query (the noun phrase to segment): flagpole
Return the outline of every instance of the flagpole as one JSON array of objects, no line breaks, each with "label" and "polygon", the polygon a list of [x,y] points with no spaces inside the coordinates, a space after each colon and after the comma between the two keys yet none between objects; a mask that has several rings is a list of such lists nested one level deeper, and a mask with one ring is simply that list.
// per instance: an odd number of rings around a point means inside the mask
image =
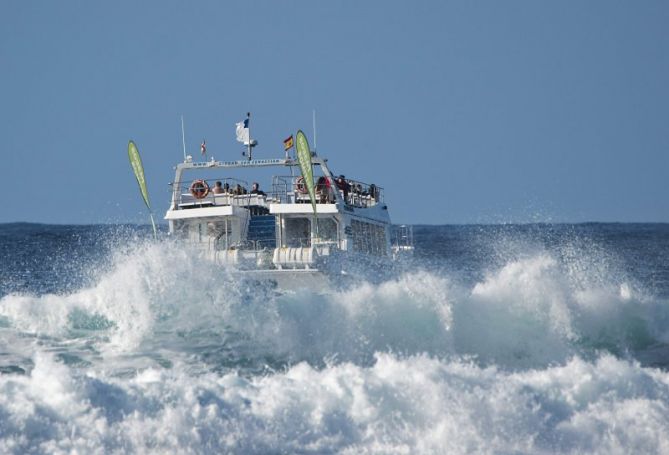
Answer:
[{"label": "flagpole", "polygon": [[142,163],[140,155],[135,143],[130,139],[128,146],[128,156],[140,190],[142,197],[149,212],[154,235],[154,239],[157,239],[157,231],[151,208],[149,201],[148,192]]},{"label": "flagpole", "polygon": [[[311,149],[309,152],[312,156],[316,154],[317,147],[316,136],[316,112],[314,108],[312,111],[312,118],[314,138],[314,148],[312,153]],[[314,222],[316,234],[316,239],[317,237],[320,241],[319,226],[318,217],[315,211],[314,213]],[[312,161],[311,162],[312,174],[314,166]]]},{"label": "flagpole", "polygon": [[252,146],[251,141],[250,122],[250,112],[247,112],[247,116],[248,122],[247,124],[248,128],[248,160],[251,161],[252,159]]},{"label": "flagpole", "polygon": [[149,212],[151,221],[154,235],[154,240],[157,240],[157,230],[153,215],[153,214],[150,210]]}]

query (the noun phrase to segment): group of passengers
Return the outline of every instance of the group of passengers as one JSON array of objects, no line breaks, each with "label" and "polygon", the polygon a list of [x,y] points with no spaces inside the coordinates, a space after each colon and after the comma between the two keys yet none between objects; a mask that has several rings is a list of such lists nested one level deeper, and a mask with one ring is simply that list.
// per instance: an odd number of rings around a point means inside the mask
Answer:
[{"label": "group of passengers", "polygon": [[337,188],[343,192],[344,200],[348,202],[348,195],[351,190],[351,185],[344,175],[339,175],[335,180],[335,182],[337,186]]},{"label": "group of passengers", "polygon": [[354,182],[352,183],[346,179],[344,175],[340,175],[335,179],[335,183],[338,189],[342,191],[344,199],[348,204],[349,200],[349,193],[351,193],[355,196],[370,196],[375,201],[379,201],[380,192],[378,188],[375,184],[371,184],[368,188],[363,188],[361,183]]},{"label": "group of passengers", "polygon": [[[246,188],[238,183],[232,189],[227,181],[224,185],[221,181],[216,181],[214,187],[212,191],[215,194],[219,194],[242,195],[249,194]],[[257,182],[253,182],[250,194],[263,195],[267,194],[261,190],[259,185]]]},{"label": "group of passengers", "polygon": [[[364,197],[369,196],[375,201],[379,201],[380,192],[377,186],[372,184],[365,188],[360,183],[348,181],[344,175],[340,175],[333,180],[337,189],[342,192],[345,203],[351,203],[354,196],[360,196]],[[266,196],[266,193],[260,189],[260,185],[256,182],[252,183],[252,188],[250,192],[243,186],[238,183],[232,188],[228,182],[224,184],[220,181],[216,181],[211,193],[216,194],[243,195],[249,194]],[[321,203],[330,202],[334,202],[334,197],[329,179],[321,175],[316,184],[316,189]],[[301,189],[306,193],[306,188]],[[348,198],[350,194],[352,198]]]}]

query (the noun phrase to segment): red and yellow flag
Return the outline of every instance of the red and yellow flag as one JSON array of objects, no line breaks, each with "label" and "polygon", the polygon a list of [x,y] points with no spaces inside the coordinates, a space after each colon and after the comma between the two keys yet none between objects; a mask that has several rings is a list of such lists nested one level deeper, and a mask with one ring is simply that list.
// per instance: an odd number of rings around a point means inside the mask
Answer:
[{"label": "red and yellow flag", "polygon": [[293,137],[293,135],[291,135],[286,139],[284,141],[284,148],[286,151],[292,148],[294,144]]}]

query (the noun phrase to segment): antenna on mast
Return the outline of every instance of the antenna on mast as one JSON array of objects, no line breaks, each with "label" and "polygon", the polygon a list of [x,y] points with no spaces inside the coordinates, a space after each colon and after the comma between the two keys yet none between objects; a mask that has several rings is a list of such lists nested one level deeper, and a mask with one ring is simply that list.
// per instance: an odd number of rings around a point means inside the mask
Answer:
[{"label": "antenna on mast", "polygon": [[313,122],[313,127],[314,145],[314,154],[317,150],[317,143],[316,124],[316,111],[317,110],[313,109],[312,114],[313,114],[312,118]]},{"label": "antenna on mast", "polygon": [[181,116],[181,122],[182,138],[183,152],[184,162],[188,161],[187,160],[186,151],[185,141],[184,119],[182,114]]}]

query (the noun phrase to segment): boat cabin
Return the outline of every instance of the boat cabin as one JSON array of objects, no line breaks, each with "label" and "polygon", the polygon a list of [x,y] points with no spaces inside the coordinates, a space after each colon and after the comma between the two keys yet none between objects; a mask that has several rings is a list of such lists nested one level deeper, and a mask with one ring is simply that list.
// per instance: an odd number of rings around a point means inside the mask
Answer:
[{"label": "boat cabin", "polygon": [[[314,156],[312,162],[314,172],[315,200],[312,204],[307,185],[301,175],[298,161],[289,158],[223,162],[219,161],[194,162],[189,158],[175,167],[175,180],[171,184],[171,204],[165,216],[169,223],[170,234],[178,236],[199,247],[218,263],[233,264],[239,268],[284,269],[317,268],[319,259],[341,255],[388,256],[392,254],[390,239],[390,218],[383,197],[383,187],[331,174],[326,159]],[[264,177],[265,181],[258,183]]]}]

